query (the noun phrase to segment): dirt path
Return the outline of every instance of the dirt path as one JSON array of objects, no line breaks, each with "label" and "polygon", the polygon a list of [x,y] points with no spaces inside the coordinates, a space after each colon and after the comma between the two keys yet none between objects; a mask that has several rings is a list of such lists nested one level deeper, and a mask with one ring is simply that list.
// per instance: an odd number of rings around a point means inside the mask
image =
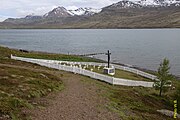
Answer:
[{"label": "dirt path", "polygon": [[97,87],[93,86],[86,85],[81,82],[82,77],[78,75],[71,75],[73,76],[68,76],[68,78],[64,80],[65,85],[65,89],[57,94],[57,96],[53,99],[51,104],[45,109],[36,109],[36,110],[32,112],[33,118],[31,119],[36,120],[117,120],[119,119],[116,114],[113,113],[109,111],[104,107],[101,106],[104,105],[106,101],[97,94]]},{"label": "dirt path", "polygon": [[[46,70],[46,72],[49,72],[54,74],[55,75],[60,76],[57,74],[62,74],[63,72],[63,81],[65,85],[65,89],[54,95],[51,95],[46,98],[44,98],[48,101],[48,105],[44,108],[36,108],[31,111],[30,112],[32,119],[33,120],[119,120],[119,118],[117,114],[113,113],[106,108],[107,101],[103,97],[99,96],[98,91],[99,91],[97,87],[90,84],[86,84],[81,81],[86,78],[85,77],[78,75],[71,74],[66,72],[58,71],[50,71]],[[17,66],[11,65],[4,65],[0,64],[0,66],[14,67],[18,67]],[[22,69],[26,69],[25,67],[21,67]],[[39,69],[35,70],[39,72]],[[27,68],[30,69],[34,69],[32,68]]]}]

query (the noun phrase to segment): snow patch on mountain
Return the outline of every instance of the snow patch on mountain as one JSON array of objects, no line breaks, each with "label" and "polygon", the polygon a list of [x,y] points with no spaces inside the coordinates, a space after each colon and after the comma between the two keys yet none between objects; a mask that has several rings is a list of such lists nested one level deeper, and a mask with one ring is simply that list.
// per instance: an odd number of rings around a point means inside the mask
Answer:
[{"label": "snow patch on mountain", "polygon": [[90,16],[95,14],[101,12],[101,9],[87,8],[80,8],[73,10],[67,10],[66,8],[62,7],[58,7],[49,12],[44,15],[44,17],[62,17],[77,16],[81,16],[83,15]]},{"label": "snow patch on mountain", "polygon": [[176,6],[180,5],[180,0],[137,0],[139,1],[134,1],[134,3],[147,7],[145,6],[152,6],[150,7],[157,6],[169,6],[173,5]]},{"label": "snow patch on mountain", "polygon": [[159,3],[153,0],[139,0],[141,1],[136,1],[133,3],[139,4],[143,6],[158,6],[159,4]]},{"label": "snow patch on mountain", "polygon": [[68,17],[72,15],[70,14],[69,14],[67,9],[63,7],[59,7],[55,8],[51,11],[45,14],[43,17],[51,17],[49,18],[56,17]]},{"label": "snow patch on mountain", "polygon": [[107,7],[104,8],[134,8],[149,7],[159,7],[174,6],[180,6],[180,0],[122,0],[117,3],[115,3]]},{"label": "snow patch on mountain", "polygon": [[71,15],[75,15],[79,16],[84,15],[91,15],[101,12],[101,9],[87,8],[79,8],[75,10],[68,10]]},{"label": "snow patch on mountain", "polygon": [[131,8],[129,7],[133,8],[138,7],[142,7],[142,6],[132,1],[124,0],[121,1],[117,3],[111,4],[113,5],[108,6],[108,8]]}]

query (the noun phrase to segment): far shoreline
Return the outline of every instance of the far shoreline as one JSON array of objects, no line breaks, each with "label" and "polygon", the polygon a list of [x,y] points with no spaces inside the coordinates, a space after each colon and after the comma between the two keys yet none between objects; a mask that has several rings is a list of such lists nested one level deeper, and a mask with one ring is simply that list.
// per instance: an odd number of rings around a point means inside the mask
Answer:
[{"label": "far shoreline", "polygon": [[23,28],[19,27],[8,27],[10,28],[2,27],[0,25],[0,30],[17,30],[15,29],[19,30],[23,29],[21,30],[27,30],[25,29],[29,30],[33,29],[38,30],[38,29],[40,30],[44,29],[45,30],[49,30],[47,29],[52,30],[62,30],[60,29],[65,30],[80,30],[78,29],[85,30],[97,30],[95,29],[100,30],[104,30],[102,29],[107,30],[111,30],[111,29],[115,30],[119,30],[124,29],[125,31],[125,29],[129,30],[133,29],[131,30],[135,29],[134,30],[142,29],[143,30],[148,29],[146,30],[155,29],[153,30],[160,29],[180,29],[180,27],[128,27],[112,28],[107,28],[109,27],[105,28],[107,27],[103,28],[80,28],[76,27],[78,28],[62,27],[63,28],[59,27],[41,27],[43,28],[39,27],[21,27]]}]

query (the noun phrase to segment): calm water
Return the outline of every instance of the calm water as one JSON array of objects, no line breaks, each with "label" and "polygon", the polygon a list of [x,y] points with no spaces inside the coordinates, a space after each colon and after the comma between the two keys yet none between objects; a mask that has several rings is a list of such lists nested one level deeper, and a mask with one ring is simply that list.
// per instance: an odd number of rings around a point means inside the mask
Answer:
[{"label": "calm water", "polygon": [[[166,57],[170,60],[171,66],[171,71],[173,74],[180,75],[180,29],[147,29],[143,30],[139,29],[128,30],[130,29],[110,30],[105,29],[95,30],[96,29],[88,30],[80,29],[76,30],[72,29],[68,30],[63,30],[0,30],[0,45],[7,46],[13,48],[42,51],[58,53],[82,54],[87,53],[94,53],[105,52],[109,49],[112,54],[112,61],[121,63],[134,65],[140,67],[149,69],[156,70],[161,60]],[[106,55],[98,55],[97,58],[106,59]]]}]

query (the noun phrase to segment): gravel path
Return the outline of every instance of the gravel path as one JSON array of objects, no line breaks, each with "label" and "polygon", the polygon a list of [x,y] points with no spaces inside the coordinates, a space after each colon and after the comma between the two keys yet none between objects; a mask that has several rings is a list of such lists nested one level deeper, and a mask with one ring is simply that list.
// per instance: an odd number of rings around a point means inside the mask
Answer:
[{"label": "gravel path", "polygon": [[100,90],[95,86],[82,82],[83,79],[89,79],[89,78],[78,75],[76,75],[69,73],[61,71],[57,71],[47,70],[39,68],[13,65],[7,64],[0,64],[0,66],[3,66],[17,68],[32,70],[38,72],[43,72],[41,71],[47,72],[51,74],[53,74],[59,77],[63,74],[63,80],[65,87],[65,89],[57,93],[53,94],[51,94],[45,98],[41,98],[40,100],[36,101],[37,102],[45,104],[47,106],[44,108],[40,108],[38,107],[30,111],[25,109],[25,113],[30,114],[32,119],[33,120],[120,120],[120,119],[117,114],[112,112],[108,110],[106,106],[108,101],[99,95]]},{"label": "gravel path", "polygon": [[51,74],[55,75],[59,77],[63,74],[63,79],[62,79],[65,86],[65,89],[57,93],[53,94],[51,94],[45,98],[41,98],[40,100],[36,101],[37,102],[45,104],[47,106],[44,108],[40,108],[38,107],[30,111],[29,110],[25,110],[24,112],[31,115],[32,120],[120,120],[120,119],[117,114],[112,112],[108,110],[106,106],[108,101],[99,95],[100,90],[95,86],[91,84],[86,84],[81,80],[85,79],[89,79],[89,78],[78,75],[73,74],[61,71],[57,71],[47,70],[39,68],[22,66],[16,65],[4,64],[0,64],[0,66],[3,66],[17,68],[32,70],[38,72],[47,72]]},{"label": "gravel path", "polygon": [[31,118],[34,120],[119,120],[118,116],[114,113],[113,113],[106,109],[105,105],[107,101],[102,98],[103,97],[98,96],[97,89],[95,86],[84,84],[81,80],[81,79],[85,78],[78,75],[75,75],[69,74],[67,78],[63,80],[65,84],[65,89],[57,94],[55,98],[50,100],[53,102],[44,109],[36,109],[36,110],[32,112],[33,117]]}]

